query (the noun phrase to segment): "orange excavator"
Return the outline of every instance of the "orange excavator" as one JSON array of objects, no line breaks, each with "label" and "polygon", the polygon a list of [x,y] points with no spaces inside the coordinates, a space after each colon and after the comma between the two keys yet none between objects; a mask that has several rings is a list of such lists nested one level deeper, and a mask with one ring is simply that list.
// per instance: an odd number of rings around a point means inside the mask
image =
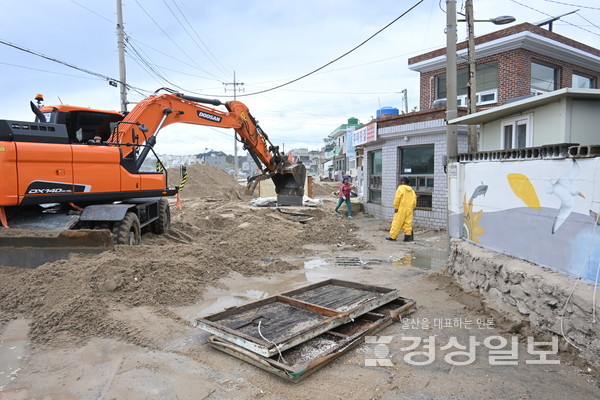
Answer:
[{"label": "orange excavator", "polygon": [[[138,103],[127,115],[116,112],[64,105],[41,106],[42,96],[37,96],[38,105],[31,103],[31,107],[36,116],[35,122],[0,120],[0,216],[1,226],[22,228],[39,227],[60,230],[109,230],[116,244],[139,244],[143,228],[160,234],[169,230],[170,224],[169,204],[165,197],[177,194],[178,187],[167,187],[167,171],[163,167],[161,172],[143,171],[143,164],[154,146],[161,128],[174,123],[183,123],[234,129],[243,145],[262,172],[248,179],[247,192],[252,192],[259,181],[272,178],[280,205],[301,205],[306,171],[302,164],[291,164],[286,156],[272,143],[242,102],[200,98],[173,92],[161,93],[157,92]],[[86,238],[80,231],[66,235],[70,237]],[[227,110],[220,110],[209,106],[224,106]],[[86,241],[107,241],[97,237]],[[0,245],[7,240],[0,237]]]}]

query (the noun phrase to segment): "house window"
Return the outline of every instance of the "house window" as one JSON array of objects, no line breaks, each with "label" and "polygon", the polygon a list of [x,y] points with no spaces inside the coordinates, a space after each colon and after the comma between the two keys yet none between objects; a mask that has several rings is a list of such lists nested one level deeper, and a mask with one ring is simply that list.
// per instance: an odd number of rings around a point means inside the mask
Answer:
[{"label": "house window", "polygon": [[594,78],[587,76],[575,73],[573,73],[572,78],[572,83],[571,87],[576,88],[594,88],[595,86],[595,82]]},{"label": "house window", "polygon": [[382,171],[382,150],[371,152],[369,154],[369,198],[369,202],[381,204]]},{"label": "house window", "polygon": [[[476,77],[477,105],[493,104],[497,102],[498,74],[498,63],[494,62],[485,64],[477,65]],[[469,74],[468,69],[461,69],[457,71],[457,105],[467,107],[468,86]],[[442,99],[446,99],[446,74],[436,76],[436,100]]]},{"label": "house window", "polygon": [[397,184],[400,184],[401,177],[406,176],[410,179],[410,185],[415,191],[417,198],[417,208],[421,209],[432,210],[432,197],[434,186],[434,145],[423,145],[425,146],[403,147],[399,149],[400,167],[397,179]]},{"label": "house window", "polygon": [[559,68],[554,67],[532,62],[531,67],[531,94],[541,94],[559,89]]},{"label": "house window", "polygon": [[503,150],[516,149],[520,148],[531,147],[533,142],[532,125],[532,119],[531,115],[526,115],[515,118],[503,120],[501,123],[501,147]]}]

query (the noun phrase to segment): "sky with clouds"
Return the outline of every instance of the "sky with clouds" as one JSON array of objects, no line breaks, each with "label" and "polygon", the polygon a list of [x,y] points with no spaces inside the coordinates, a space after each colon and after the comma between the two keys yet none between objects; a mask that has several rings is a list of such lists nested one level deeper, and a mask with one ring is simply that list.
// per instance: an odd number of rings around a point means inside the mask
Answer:
[{"label": "sky with clouds", "polygon": [[[128,100],[133,103],[165,86],[187,94],[229,100],[233,98],[232,84],[235,70],[236,81],[244,84],[237,98],[245,103],[273,143],[289,149],[301,147],[316,150],[323,146],[323,138],[352,116],[367,123],[381,106],[403,107],[402,90],[407,89],[409,111],[418,106],[419,75],[408,69],[407,58],[445,46],[445,0],[231,0],[219,2],[203,0],[123,0],[124,27],[127,38],[126,53],[127,83],[137,88],[128,92]],[[116,27],[116,0],[0,0],[0,40],[31,51],[25,51],[0,43],[1,119],[33,120],[28,103],[38,92],[44,95],[46,105],[61,103],[113,110],[120,110],[119,91],[104,78],[80,71],[31,53],[40,54],[103,76],[119,79]],[[474,0],[475,19],[485,19],[512,14],[520,22],[537,23],[549,17],[579,10],[554,23],[555,32],[600,49],[600,3],[596,0]],[[233,130],[177,124],[168,127],[158,136],[158,153],[191,154],[211,149],[233,153]],[[354,51],[317,72],[284,87],[259,94],[253,94],[289,82],[321,67],[356,47],[405,12],[404,16]],[[489,23],[476,23],[476,36],[503,28]],[[458,40],[466,40],[466,26],[459,21]],[[461,10],[465,2],[457,0],[457,10]]]}]

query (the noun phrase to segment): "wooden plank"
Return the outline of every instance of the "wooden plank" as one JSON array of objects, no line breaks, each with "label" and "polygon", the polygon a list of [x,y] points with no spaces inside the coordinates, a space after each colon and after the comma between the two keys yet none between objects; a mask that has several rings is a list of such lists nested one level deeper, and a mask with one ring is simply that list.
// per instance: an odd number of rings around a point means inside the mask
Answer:
[{"label": "wooden plank", "polygon": [[363,303],[380,297],[381,293],[374,293],[369,291],[337,285],[330,285],[321,287],[293,296],[293,298],[303,301],[339,311],[347,311]]},{"label": "wooden plank", "polygon": [[296,307],[302,308],[313,311],[319,314],[326,316],[334,316],[338,314],[338,311],[328,308],[317,306],[317,305],[301,301],[297,299],[290,298],[285,296],[277,296],[277,300]]}]

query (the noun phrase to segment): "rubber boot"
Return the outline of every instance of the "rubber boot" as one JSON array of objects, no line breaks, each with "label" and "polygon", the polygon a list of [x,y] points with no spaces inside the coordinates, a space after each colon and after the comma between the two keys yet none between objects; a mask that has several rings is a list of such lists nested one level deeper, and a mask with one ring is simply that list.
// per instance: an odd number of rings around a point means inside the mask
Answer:
[{"label": "rubber boot", "polygon": [[411,235],[405,235],[403,241],[406,242],[412,241],[414,240],[413,235],[414,234],[409,234]]}]

